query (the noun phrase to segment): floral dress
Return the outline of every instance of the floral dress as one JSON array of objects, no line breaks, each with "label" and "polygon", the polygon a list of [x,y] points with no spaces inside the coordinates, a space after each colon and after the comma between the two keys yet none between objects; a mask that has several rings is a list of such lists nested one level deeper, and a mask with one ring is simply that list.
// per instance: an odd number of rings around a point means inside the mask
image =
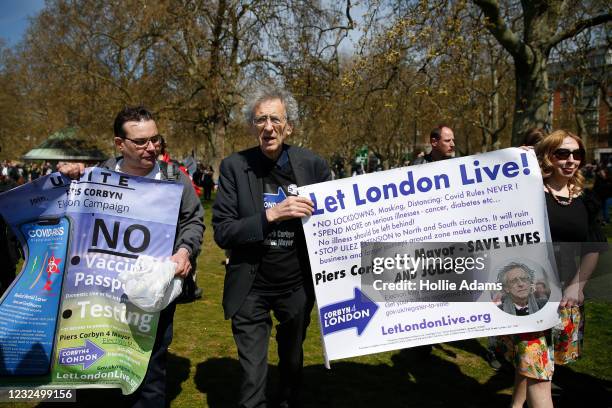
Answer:
[{"label": "floral dress", "polygon": [[[560,323],[553,328],[544,331],[498,336],[497,340],[496,351],[514,364],[520,375],[540,380],[551,380],[554,370],[554,364],[566,364],[577,360],[582,353],[585,320],[584,315],[584,305],[559,309]],[[568,244],[556,252],[557,262],[561,281],[568,282],[576,271],[573,251],[580,251],[574,255],[581,255],[591,252],[602,252],[607,250],[606,238],[600,229],[597,217],[598,211],[597,205],[590,195],[577,197],[570,205],[561,206],[546,192],[546,201],[551,232],[553,242]],[[568,199],[557,197],[561,200]]]},{"label": "floral dress", "polygon": [[576,306],[560,309],[561,323],[556,327],[543,331],[499,336],[496,347],[496,351],[504,356],[507,360],[512,362],[521,375],[530,378],[541,380],[551,380],[554,370],[554,364],[566,364],[575,360],[581,355],[584,329],[583,308]]}]

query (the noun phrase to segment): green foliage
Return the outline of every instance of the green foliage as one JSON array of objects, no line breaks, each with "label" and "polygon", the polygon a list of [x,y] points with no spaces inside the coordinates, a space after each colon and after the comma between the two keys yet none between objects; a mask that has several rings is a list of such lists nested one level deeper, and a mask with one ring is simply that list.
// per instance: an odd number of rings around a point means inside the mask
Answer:
[{"label": "green foliage", "polygon": [[34,17],[23,42],[9,50],[0,43],[0,147],[0,158],[15,159],[59,129],[76,125],[101,148],[112,148],[111,120],[123,105],[144,103],[155,112],[171,153],[178,159],[194,151],[198,158],[216,167],[226,154],[253,144],[240,120],[240,111],[250,87],[271,81],[286,85],[297,97],[304,124],[292,135],[291,143],[312,148],[327,158],[338,155],[348,164],[359,146],[367,144],[386,167],[400,165],[406,155],[427,147],[430,128],[444,122],[455,130],[457,149],[462,155],[510,146],[511,132],[515,144],[524,128],[543,124],[547,119],[549,92],[546,77],[546,63],[551,47],[611,18],[602,0],[569,6],[569,2],[522,2],[470,1],[463,0],[407,1],[337,2],[265,0],[212,1],[192,0],[98,2],[94,0],[49,0],[39,15]]}]

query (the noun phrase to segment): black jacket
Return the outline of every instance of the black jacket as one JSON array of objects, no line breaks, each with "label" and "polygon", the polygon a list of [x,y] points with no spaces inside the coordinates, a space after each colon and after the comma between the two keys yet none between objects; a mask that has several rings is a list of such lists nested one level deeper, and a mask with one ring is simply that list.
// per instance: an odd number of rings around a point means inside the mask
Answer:
[{"label": "black jacket", "polygon": [[[229,251],[229,263],[226,267],[226,274],[224,286],[223,305],[226,319],[232,317],[239,309],[251,288],[260,264],[263,251],[262,245],[268,227],[263,206],[263,182],[264,172],[260,147],[256,147],[233,154],[221,162],[217,196],[213,208],[212,220],[215,241],[220,247]],[[298,187],[330,180],[331,176],[327,163],[320,157],[306,149],[285,145]],[[305,284],[311,283],[310,270],[305,245],[298,249],[301,267],[307,278]]]},{"label": "black jacket", "polygon": [[434,162],[435,161],[432,156],[430,152],[429,154],[423,155],[425,156],[417,157],[412,163],[412,165],[417,165]]}]

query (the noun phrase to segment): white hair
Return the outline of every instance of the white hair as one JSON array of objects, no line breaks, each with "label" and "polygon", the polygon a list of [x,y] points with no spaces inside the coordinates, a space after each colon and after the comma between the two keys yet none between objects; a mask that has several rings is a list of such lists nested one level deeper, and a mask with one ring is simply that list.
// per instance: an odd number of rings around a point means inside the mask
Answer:
[{"label": "white hair", "polygon": [[254,113],[256,108],[263,102],[276,99],[280,100],[284,107],[286,112],[286,120],[294,127],[299,123],[298,109],[298,105],[295,99],[291,93],[282,88],[274,86],[266,86],[262,85],[253,90],[246,99],[247,101],[242,111],[245,119],[248,124],[252,124],[254,119]]},{"label": "white hair", "polygon": [[499,274],[498,272],[497,282],[501,283],[505,286],[507,285],[507,281],[506,276],[508,272],[514,269],[520,269],[529,275],[530,282],[533,283],[535,279],[535,272],[530,267],[523,263],[519,262],[510,262],[509,264],[500,269]]}]

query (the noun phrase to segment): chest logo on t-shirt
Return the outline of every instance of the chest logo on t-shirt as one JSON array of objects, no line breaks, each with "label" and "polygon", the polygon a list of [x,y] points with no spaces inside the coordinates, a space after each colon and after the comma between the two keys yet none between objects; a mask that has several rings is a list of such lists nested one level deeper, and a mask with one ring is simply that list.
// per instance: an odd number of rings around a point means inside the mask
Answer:
[{"label": "chest logo on t-shirt", "polygon": [[286,195],[282,188],[278,186],[278,190],[277,193],[265,193],[263,194],[264,202],[264,209],[268,209],[273,207],[280,203],[284,200],[286,199]]}]

